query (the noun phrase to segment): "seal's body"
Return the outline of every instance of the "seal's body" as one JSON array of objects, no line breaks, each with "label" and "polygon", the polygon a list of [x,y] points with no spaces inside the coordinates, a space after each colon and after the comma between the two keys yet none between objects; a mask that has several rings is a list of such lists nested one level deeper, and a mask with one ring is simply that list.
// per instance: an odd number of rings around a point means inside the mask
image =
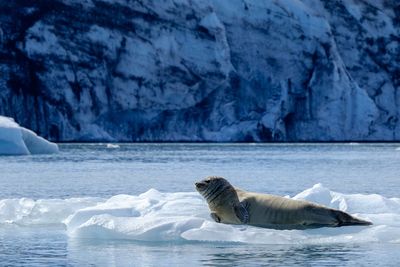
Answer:
[{"label": "seal's body", "polygon": [[326,207],[306,201],[294,200],[278,196],[263,194],[249,192],[234,188],[228,181],[221,177],[209,177],[202,181],[195,184],[196,188],[202,196],[206,199],[211,211],[211,217],[217,222],[229,224],[246,224],[254,226],[277,229],[304,229],[322,227],[335,227],[351,225],[371,225],[372,223],[354,217],[342,211]]}]

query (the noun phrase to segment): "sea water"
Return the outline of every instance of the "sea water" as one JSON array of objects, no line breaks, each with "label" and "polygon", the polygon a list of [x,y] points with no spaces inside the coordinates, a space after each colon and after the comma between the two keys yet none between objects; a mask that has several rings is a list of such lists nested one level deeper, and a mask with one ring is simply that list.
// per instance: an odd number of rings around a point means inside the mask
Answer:
[{"label": "sea water", "polygon": [[[400,144],[348,144],[60,144],[60,154],[47,155],[0,157],[0,265],[25,266],[240,266],[270,265],[275,266],[303,265],[310,266],[363,266],[368,265],[399,266],[400,236]],[[342,210],[373,222],[374,226],[358,226],[304,230],[276,230],[219,224],[212,221],[206,203],[194,189],[194,182],[210,175],[224,176],[235,186],[246,190],[280,195],[296,199],[304,199]]]}]

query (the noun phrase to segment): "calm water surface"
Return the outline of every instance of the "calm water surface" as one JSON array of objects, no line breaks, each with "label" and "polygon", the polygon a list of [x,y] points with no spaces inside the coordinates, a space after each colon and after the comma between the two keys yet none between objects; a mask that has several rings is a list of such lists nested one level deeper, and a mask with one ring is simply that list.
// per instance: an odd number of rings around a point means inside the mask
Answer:
[{"label": "calm water surface", "polygon": [[[120,194],[136,195],[153,188],[163,192],[194,191],[193,182],[208,175],[219,175],[228,178],[235,186],[253,191],[292,196],[320,182],[331,190],[343,193],[377,194],[387,197],[400,197],[400,144],[292,144],[286,145],[224,144],[120,144],[118,148],[107,148],[106,144],[62,144],[58,155],[0,157],[0,199],[21,198],[43,199],[81,197],[99,197],[106,198]],[[15,225],[0,225],[0,265],[23,266],[153,266],[256,266],[260,265],[279,266],[297,265],[312,266],[400,266],[398,256],[400,245],[376,243],[366,244],[348,243],[342,244],[300,245],[256,245],[214,242],[139,242],[115,240],[83,240],[69,237],[64,228],[59,226],[27,227]]]}]

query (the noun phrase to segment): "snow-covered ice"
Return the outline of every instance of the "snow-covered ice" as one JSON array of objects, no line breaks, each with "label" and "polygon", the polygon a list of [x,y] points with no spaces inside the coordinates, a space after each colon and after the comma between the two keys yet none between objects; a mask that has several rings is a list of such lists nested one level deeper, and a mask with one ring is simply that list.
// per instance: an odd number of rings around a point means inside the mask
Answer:
[{"label": "snow-covered ice", "polygon": [[0,116],[0,155],[18,155],[39,154],[56,153],[58,152],[58,148],[57,144],[50,142],[43,138],[39,136],[31,130],[22,127],[11,118]]},{"label": "snow-covered ice", "polygon": [[191,242],[195,241],[216,242],[233,242],[267,244],[311,244],[334,243],[364,243],[368,242],[389,243],[400,243],[400,198],[388,198],[375,194],[344,194],[331,191],[319,183],[293,197],[293,199],[304,199],[340,209],[362,218],[373,221],[374,225],[370,226],[355,226],[336,228],[325,228],[306,230],[273,230],[241,225],[237,226],[215,223],[209,216],[209,209],[201,196],[194,192],[163,193],[153,189],[136,196],[130,195],[117,195],[108,199],[96,198],[48,199],[34,200],[25,198],[19,199],[6,199],[0,200],[0,225],[9,224],[21,225],[28,227],[50,224],[58,224],[63,225],[71,238],[148,241]]}]

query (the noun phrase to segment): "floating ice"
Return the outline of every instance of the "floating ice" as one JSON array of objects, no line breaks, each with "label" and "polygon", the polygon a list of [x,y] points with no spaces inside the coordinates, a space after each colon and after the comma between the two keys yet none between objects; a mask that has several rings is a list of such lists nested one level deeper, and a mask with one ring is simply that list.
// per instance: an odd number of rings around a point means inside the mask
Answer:
[{"label": "floating ice", "polygon": [[28,129],[24,128],[20,126],[11,118],[0,116],[0,155],[18,155],[39,154],[56,153],[58,152],[58,148],[57,144],[52,143],[37,135],[32,131]]},{"label": "floating ice", "polygon": [[110,149],[116,149],[121,147],[117,144],[107,144],[106,147]]},{"label": "floating ice", "polygon": [[360,143],[354,142],[350,142],[349,145],[352,146],[356,146],[360,145]]},{"label": "floating ice", "polygon": [[314,186],[296,195],[293,199],[303,199],[313,201],[334,208],[339,208],[359,217],[372,221],[375,225],[369,226],[353,226],[337,228],[324,228],[305,230],[276,230],[259,228],[250,226],[218,224],[210,219],[207,205],[201,196],[194,192],[162,193],[153,189],[137,196],[125,195],[117,195],[108,199],[96,198],[50,199],[34,200],[25,198],[0,200],[0,225],[9,224],[21,225],[28,227],[36,225],[57,224],[63,225],[71,238],[82,238],[114,240],[118,239],[142,241],[158,241],[181,242],[194,241],[217,242],[235,242],[269,244],[298,244],[383,242],[400,243],[400,198],[386,198],[380,195],[346,194],[331,191],[320,184]]}]

